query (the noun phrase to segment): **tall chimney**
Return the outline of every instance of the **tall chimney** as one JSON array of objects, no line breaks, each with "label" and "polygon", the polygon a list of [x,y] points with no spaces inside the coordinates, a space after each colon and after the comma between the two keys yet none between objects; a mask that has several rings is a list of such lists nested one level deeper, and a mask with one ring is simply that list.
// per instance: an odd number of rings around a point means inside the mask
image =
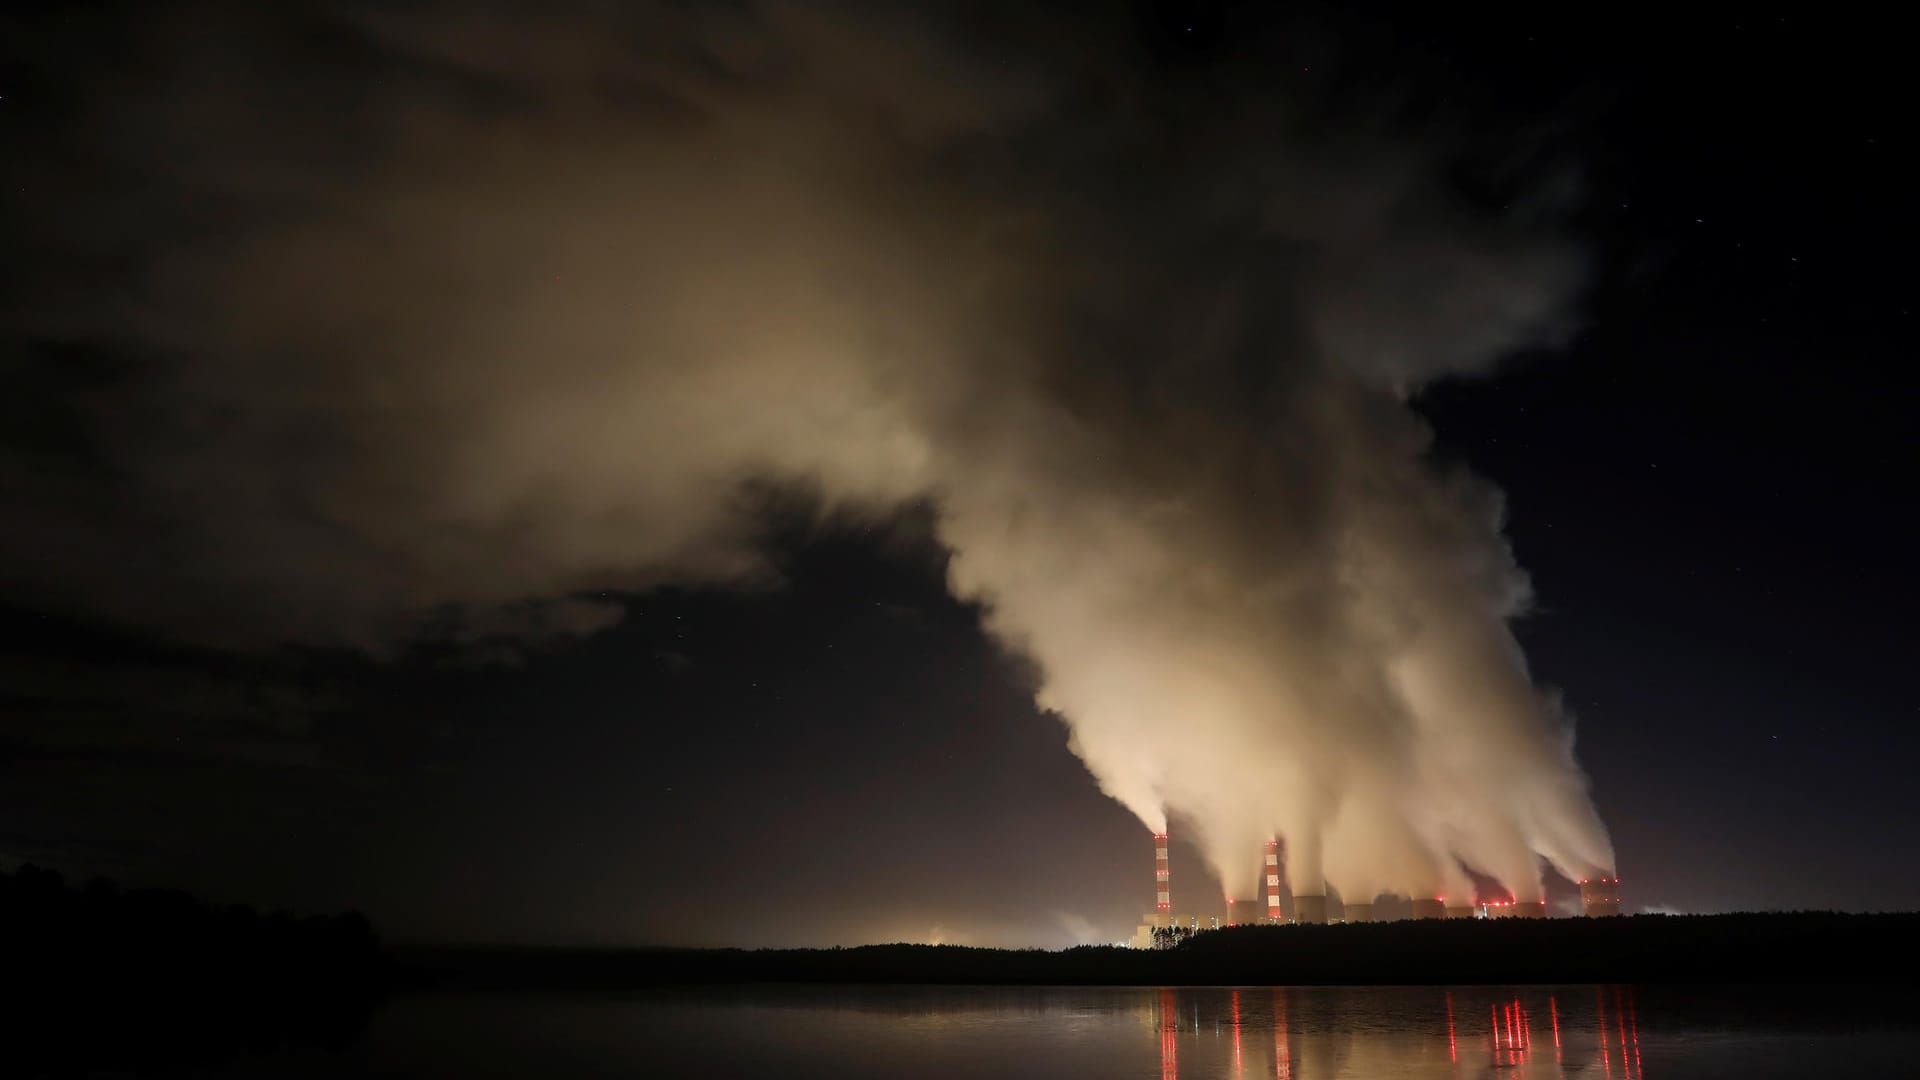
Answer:
[{"label": "tall chimney", "polygon": [[1265,883],[1266,917],[1269,924],[1280,924],[1283,920],[1280,904],[1279,865],[1279,845],[1277,839],[1271,839],[1265,843],[1264,865]]},{"label": "tall chimney", "polygon": [[1168,855],[1168,834],[1163,832],[1154,835],[1156,864],[1155,869],[1156,913],[1171,919],[1169,856]]}]

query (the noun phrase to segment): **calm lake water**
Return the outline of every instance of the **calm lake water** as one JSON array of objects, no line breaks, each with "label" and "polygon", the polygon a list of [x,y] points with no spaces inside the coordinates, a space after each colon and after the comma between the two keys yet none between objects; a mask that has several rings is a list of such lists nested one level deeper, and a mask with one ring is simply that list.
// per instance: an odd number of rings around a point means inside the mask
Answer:
[{"label": "calm lake water", "polygon": [[257,1057],[237,1062],[226,1075],[319,1076],[895,1078],[1273,1078],[1289,1080],[1460,1078],[1920,1077],[1920,1030],[1908,1005],[1867,990],[1795,988],[1760,991],[1701,991],[1602,986],[1491,988],[1086,988],[783,986],[653,991],[626,996],[435,996],[399,999],[378,1014],[353,1044],[338,1052]]}]

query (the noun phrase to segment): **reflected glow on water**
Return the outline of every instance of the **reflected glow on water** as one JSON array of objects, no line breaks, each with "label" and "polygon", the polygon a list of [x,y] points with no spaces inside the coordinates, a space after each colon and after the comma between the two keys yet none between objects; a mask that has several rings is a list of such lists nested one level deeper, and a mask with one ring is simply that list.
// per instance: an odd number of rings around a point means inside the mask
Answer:
[{"label": "reflected glow on water", "polygon": [[[1249,1066],[1278,1080],[1339,1080],[1343,1078],[1501,1075],[1510,1078],[1599,1076],[1632,1080],[1643,1075],[1634,989],[1625,987],[1598,988],[1493,990],[1489,989],[1158,989],[1141,1021],[1158,1033],[1160,1074],[1163,1080],[1178,1080],[1185,1065],[1188,1080],[1217,1076],[1246,1077]],[[1264,1022],[1245,1006],[1250,994],[1270,998],[1269,1019]],[[1265,1027],[1271,1030],[1271,1061],[1249,1061],[1249,1054],[1264,1056],[1264,1041],[1247,1036]],[[1456,1013],[1456,997],[1475,1002],[1470,1012]]]},{"label": "reflected glow on water", "polygon": [[1470,1078],[1638,1080],[1648,1065],[1657,1080],[1697,1077],[1786,1078],[1915,1076],[1920,1035],[1908,994],[1804,988],[1718,991],[1587,985],[1551,987],[1310,988],[753,986],[663,989],[619,995],[448,995],[398,999],[376,1019],[358,1043],[335,1055],[291,1055],[251,1062],[227,1075],[440,1077],[607,1076],[959,1080],[976,1077],[1105,1078],[1331,1080],[1466,1080]]},{"label": "reflected glow on water", "polygon": [[1285,992],[1275,987],[1271,992],[1273,1004],[1275,1054],[1275,1074],[1278,1080],[1291,1080],[1292,1075],[1290,1055],[1287,1036],[1288,1027]]},{"label": "reflected glow on water", "polygon": [[1161,1073],[1163,1080],[1178,1080],[1178,1011],[1176,993],[1170,989],[1162,989],[1160,993],[1159,1025],[1161,1033]]}]

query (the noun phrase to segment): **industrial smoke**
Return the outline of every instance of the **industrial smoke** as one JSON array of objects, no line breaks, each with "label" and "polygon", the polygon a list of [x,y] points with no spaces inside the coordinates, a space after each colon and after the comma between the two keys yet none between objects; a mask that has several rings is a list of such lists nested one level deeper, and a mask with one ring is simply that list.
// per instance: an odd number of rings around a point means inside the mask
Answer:
[{"label": "industrial smoke", "polygon": [[1444,179],[1461,146],[1441,128],[1389,123],[1390,101],[1321,101],[1308,89],[1231,92],[1262,73],[1173,70],[1140,55],[1132,28],[1057,27],[1030,13],[987,41],[967,18],[773,2],[742,9],[636,5],[624,32],[499,9],[319,7],[303,17],[356,44],[356,66],[321,69],[300,35],[260,19],[164,38],[169,51],[104,88],[79,127],[125,175],[78,216],[8,208],[10,233],[47,258],[33,302],[3,313],[10,334],[71,343],[97,325],[154,350],[153,362],[75,398],[117,496],[92,498],[80,478],[46,480],[60,498],[17,492],[4,572],[17,596],[227,647],[289,641],[386,651],[450,617],[493,638],[593,633],[620,614],[594,592],[760,577],[748,489],[805,484],[842,512],[883,517],[902,503],[931,501],[956,595],[982,602],[989,631],[1036,664],[1039,695],[1100,787],[1158,834],[1177,818],[1233,895],[1260,895],[1250,854],[1275,838],[1294,895],[1466,897],[1469,868],[1534,901],[1545,864],[1576,880],[1610,874],[1613,860],[1556,697],[1534,684],[1508,625],[1529,607],[1529,586],[1503,537],[1500,493],[1437,457],[1411,396],[1437,380],[1477,376],[1510,351],[1563,339],[1583,260],[1552,231],[1549,198],[1504,213],[1465,203]]}]

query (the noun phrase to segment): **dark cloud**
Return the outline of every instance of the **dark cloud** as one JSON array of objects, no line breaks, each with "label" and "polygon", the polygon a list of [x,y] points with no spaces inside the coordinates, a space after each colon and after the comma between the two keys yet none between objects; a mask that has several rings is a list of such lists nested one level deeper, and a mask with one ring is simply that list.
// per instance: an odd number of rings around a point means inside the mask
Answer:
[{"label": "dark cloud", "polygon": [[1466,146],[1436,123],[1413,130],[1377,96],[1345,103],[1263,55],[1145,50],[1132,20],[1059,22],[1030,11],[769,3],[705,8],[646,3],[589,18],[521,5],[311,6],[189,18],[141,12],[127,26],[28,26],[23,54],[68,57],[84,43],[114,55],[111,73],[14,147],[31,181],[6,197],[6,235],[38,268],[0,312],[11,376],[36,390],[30,421],[0,454],[3,586],[16,601],[228,652],[303,646],[397,656],[427,638],[497,659],[604,630],[623,610],[602,596],[680,583],[768,583],[762,492],[798,483],[843,519],[880,519],[929,499],[956,593],[986,603],[990,629],[1037,664],[1042,704],[1059,712],[1101,787],[1155,828],[1171,813],[1196,825],[1217,873],[1231,878],[1268,834],[1285,837],[1297,887],[1414,892],[1461,880],[1460,860],[1531,896],[1543,857],[1570,874],[1612,863],[1556,705],[1533,687],[1507,627],[1528,593],[1502,537],[1498,493],[1433,463],[1406,394],[1434,380],[1484,372],[1507,351],[1564,337],[1584,260],[1530,213],[1493,213],[1447,182]]}]

